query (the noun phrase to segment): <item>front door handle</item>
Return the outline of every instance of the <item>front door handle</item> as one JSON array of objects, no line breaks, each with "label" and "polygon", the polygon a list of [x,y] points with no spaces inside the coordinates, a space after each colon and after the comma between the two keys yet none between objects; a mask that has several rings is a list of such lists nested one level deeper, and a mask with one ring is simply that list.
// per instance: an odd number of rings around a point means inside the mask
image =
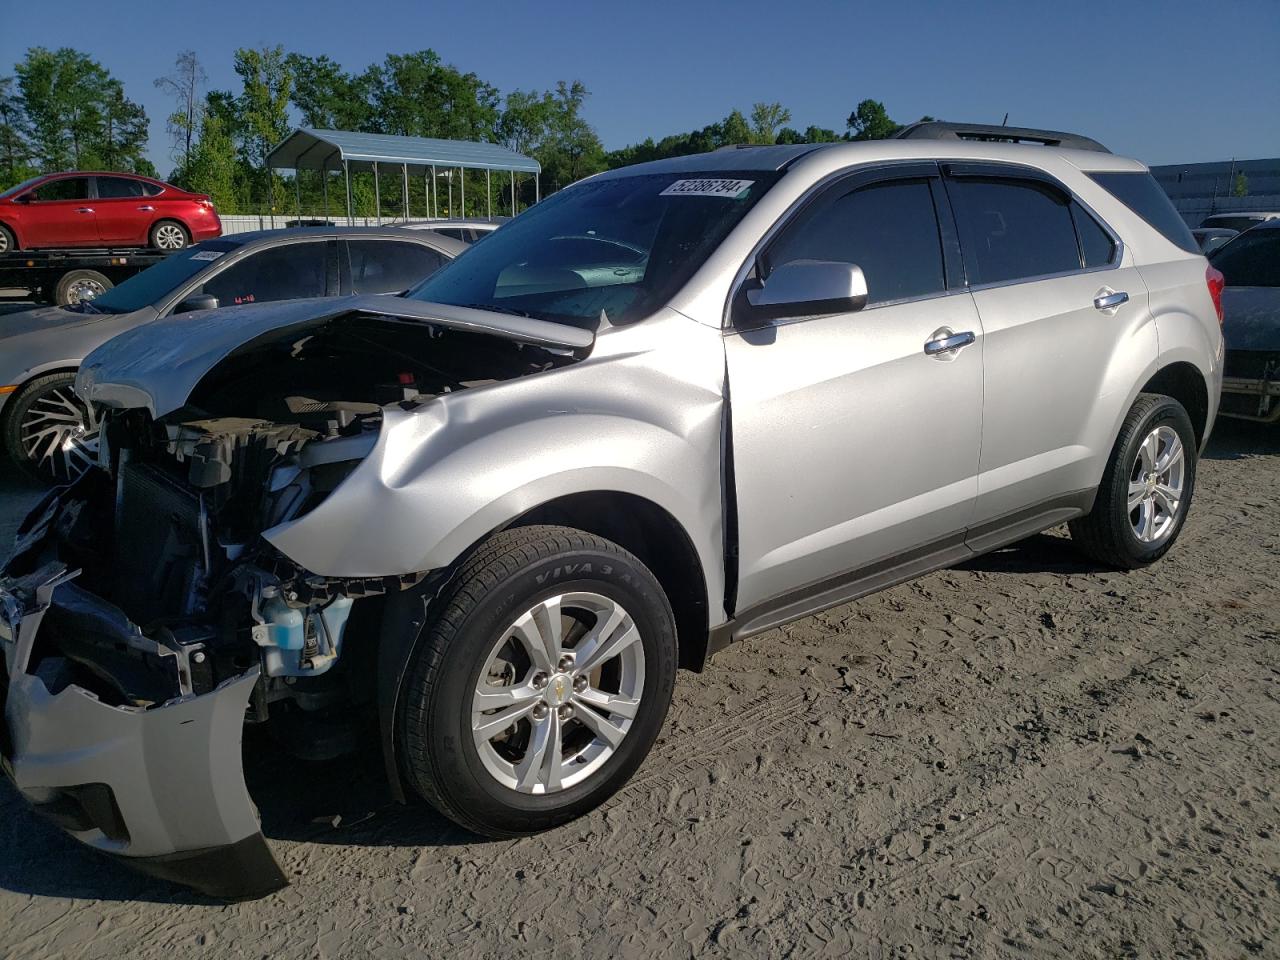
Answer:
[{"label": "front door handle", "polygon": [[150,212],[154,211],[154,206],[148,205],[142,205],[137,208],[139,211]]},{"label": "front door handle", "polygon": [[94,213],[94,209],[87,207],[81,207],[76,210],[77,213],[88,214]]},{"label": "front door handle", "polygon": [[973,343],[976,338],[974,333],[970,331],[955,333],[948,331],[939,331],[934,338],[924,343],[924,351],[927,356],[938,356],[952,354],[960,349]]},{"label": "front door handle", "polygon": [[1114,309],[1129,301],[1129,295],[1125,292],[1121,291],[1117,292],[1110,292],[1105,290],[1099,292],[1099,295],[1095,297],[1093,304],[1096,309],[1103,311]]}]

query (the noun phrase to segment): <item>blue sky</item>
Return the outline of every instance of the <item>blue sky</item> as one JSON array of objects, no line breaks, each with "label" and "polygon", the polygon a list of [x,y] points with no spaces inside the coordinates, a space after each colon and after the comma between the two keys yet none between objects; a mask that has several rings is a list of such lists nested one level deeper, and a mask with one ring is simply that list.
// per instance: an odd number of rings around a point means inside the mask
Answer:
[{"label": "blue sky", "polygon": [[147,109],[152,124],[151,157],[164,175],[171,167],[163,120],[171,105],[152,85],[182,48],[196,50],[214,87],[235,87],[230,57],[237,46],[283,43],[288,50],[329,55],[354,72],[390,53],[434,47],[447,62],[482,76],[502,90],[550,88],[558,79],[581,79],[592,93],[586,114],[609,148],[702,126],[757,101],[780,101],[792,111],[792,126],[815,124],[842,130],[851,108],[864,97],[880,99],[899,122],[927,114],[950,119],[1017,124],[1084,132],[1120,152],[1153,164],[1280,156],[1280,2],[1273,0],[1071,2],[827,3],[809,1],[710,3],[646,0],[640,3],[512,2],[435,3],[418,0],[275,2],[109,2],[0,0],[0,76],[32,45],[73,45],[102,61]]}]

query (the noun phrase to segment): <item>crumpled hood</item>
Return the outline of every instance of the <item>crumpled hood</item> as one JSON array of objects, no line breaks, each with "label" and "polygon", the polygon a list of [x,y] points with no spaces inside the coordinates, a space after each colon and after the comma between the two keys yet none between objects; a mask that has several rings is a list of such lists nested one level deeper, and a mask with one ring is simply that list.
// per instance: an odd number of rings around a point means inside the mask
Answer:
[{"label": "crumpled hood", "polygon": [[235,306],[175,315],[129,331],[105,343],[86,357],[77,376],[76,390],[83,399],[110,407],[147,409],[156,419],[182,406],[202,378],[222,360],[260,338],[316,328],[355,315],[386,316],[503,337],[520,342],[561,349],[584,349],[594,342],[594,333],[571,326],[490,311],[376,295],[360,295]]},{"label": "crumpled hood", "polygon": [[1224,321],[1223,330],[1226,349],[1231,350],[1265,351],[1280,350],[1280,287],[1226,287],[1223,292]]}]

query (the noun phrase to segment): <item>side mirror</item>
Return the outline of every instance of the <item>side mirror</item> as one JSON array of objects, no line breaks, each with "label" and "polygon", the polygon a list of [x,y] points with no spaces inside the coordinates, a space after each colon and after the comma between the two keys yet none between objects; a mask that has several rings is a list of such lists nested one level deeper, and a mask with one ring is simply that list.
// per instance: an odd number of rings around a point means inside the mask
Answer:
[{"label": "side mirror", "polygon": [[218,308],[219,302],[217,298],[208,294],[193,294],[179,303],[173,313],[181,313]]},{"label": "side mirror", "polygon": [[753,316],[768,319],[850,312],[862,309],[867,302],[867,285],[860,266],[842,262],[811,260],[796,260],[781,265],[774,269],[763,286],[747,292],[747,300]]}]

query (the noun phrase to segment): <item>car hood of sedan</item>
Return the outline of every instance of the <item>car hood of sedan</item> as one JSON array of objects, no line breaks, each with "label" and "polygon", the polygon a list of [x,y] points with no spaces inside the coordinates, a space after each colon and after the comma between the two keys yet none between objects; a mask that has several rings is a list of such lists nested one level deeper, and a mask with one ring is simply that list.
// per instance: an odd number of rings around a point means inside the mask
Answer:
[{"label": "car hood of sedan", "polygon": [[398,321],[419,322],[479,333],[490,334],[525,343],[569,350],[582,350],[593,345],[594,333],[577,327],[491,311],[375,295],[361,295],[236,306],[171,316],[126,332],[102,345],[85,358],[77,377],[76,390],[86,400],[109,407],[147,409],[155,419],[181,407],[204,376],[227,357],[264,339],[274,339],[286,334],[299,334],[357,315],[386,317]]},{"label": "car hood of sedan", "polygon": [[115,315],[98,313],[81,312],[57,306],[46,306],[0,316],[0,340],[40,330],[90,324],[108,319]]},{"label": "car hood of sedan", "polygon": [[1232,350],[1265,351],[1280,350],[1280,287],[1227,287],[1223,292],[1224,325],[1223,332],[1226,348]]}]

